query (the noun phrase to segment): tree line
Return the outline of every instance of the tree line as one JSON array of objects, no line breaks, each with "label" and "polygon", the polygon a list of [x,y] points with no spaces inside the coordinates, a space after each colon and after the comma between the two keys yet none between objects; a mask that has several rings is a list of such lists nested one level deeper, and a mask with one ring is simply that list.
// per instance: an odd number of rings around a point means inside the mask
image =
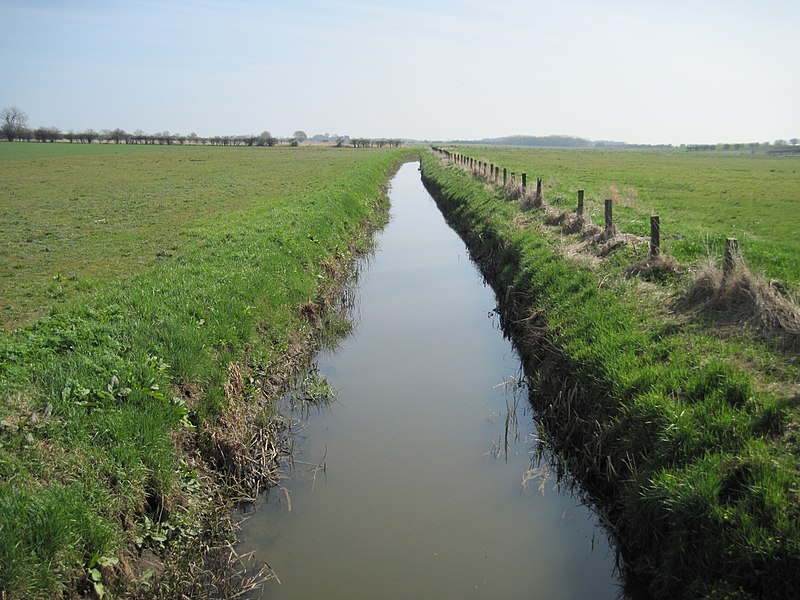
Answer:
[{"label": "tree line", "polygon": [[[138,129],[131,133],[119,128],[96,131],[92,129],[76,132],[71,130],[64,132],[56,127],[45,127],[31,128],[27,126],[28,115],[16,106],[11,106],[0,111],[0,137],[10,142],[18,141],[86,143],[142,144],[147,145],[182,145],[186,144],[201,145],[236,146],[271,146],[284,145],[297,146],[309,138],[303,130],[295,131],[292,137],[284,138],[275,137],[268,130],[256,135],[233,135],[202,137],[193,132],[186,135],[166,131],[154,133],[147,133]],[[355,148],[372,147],[399,147],[403,141],[398,139],[376,139],[336,137],[335,147],[343,147],[349,144]]]},{"label": "tree line", "polygon": [[767,152],[778,151],[787,151],[796,152],[800,151],[800,139],[793,138],[787,141],[782,139],[775,140],[773,143],[768,141],[761,143],[757,142],[745,143],[694,144],[683,146],[688,151],[712,151],[749,150],[754,151],[760,149],[766,149]]}]

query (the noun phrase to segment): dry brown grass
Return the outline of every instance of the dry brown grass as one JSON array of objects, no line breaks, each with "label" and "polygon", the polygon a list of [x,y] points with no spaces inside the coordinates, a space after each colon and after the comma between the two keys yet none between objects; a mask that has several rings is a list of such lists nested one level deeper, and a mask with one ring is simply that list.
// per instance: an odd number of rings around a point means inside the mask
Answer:
[{"label": "dry brown grass", "polygon": [[567,212],[557,212],[548,212],[545,216],[545,221],[548,225],[560,227],[562,232],[567,235],[577,234],[581,232],[591,225],[590,221],[584,215]]},{"label": "dry brown grass", "polygon": [[504,189],[506,196],[509,201],[517,201],[523,199],[523,194],[521,186],[514,182],[509,182],[505,185]]},{"label": "dry brown grass", "polygon": [[740,261],[734,270],[726,276],[716,265],[709,261],[699,269],[693,283],[676,304],[676,309],[703,316],[725,325],[738,325],[748,327],[763,337],[781,339],[788,348],[795,350],[800,349],[800,306],[794,301],[783,296],[763,278],[750,272],[746,265]]},{"label": "dry brown grass", "polygon": [[606,197],[611,198],[614,204],[617,205],[635,209],[639,209],[638,200],[638,191],[632,187],[627,187],[621,190],[615,185],[610,185],[608,191],[608,193]]},{"label": "dry brown grass", "polygon": [[683,272],[684,267],[673,258],[660,253],[655,256],[649,256],[642,260],[627,267],[625,273],[627,277],[640,276],[647,280],[660,280],[670,276],[676,276]]}]

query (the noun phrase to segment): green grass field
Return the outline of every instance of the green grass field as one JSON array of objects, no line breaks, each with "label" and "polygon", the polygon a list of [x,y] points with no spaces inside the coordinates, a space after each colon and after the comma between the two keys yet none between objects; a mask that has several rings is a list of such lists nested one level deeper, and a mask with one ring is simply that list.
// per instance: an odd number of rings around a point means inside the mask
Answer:
[{"label": "green grass field", "polygon": [[[257,396],[256,385],[232,376],[231,365],[258,376],[278,370],[294,339],[309,330],[305,310],[326,285],[332,263],[350,254],[353,235],[381,204],[382,187],[395,165],[415,151],[305,148],[153,147],[139,146],[0,143],[0,546],[0,594],[10,598],[51,597],[109,582],[113,560],[132,561],[138,549],[176,545],[189,538],[198,501],[208,490],[183,453],[186,440],[197,448],[230,407],[232,383]],[[578,268],[560,255],[568,239],[498,196],[482,184],[429,163],[425,168],[464,203],[457,211],[483,240],[498,238],[507,287],[530,292],[544,309],[540,316],[571,372],[586,391],[588,435],[571,440],[623,474],[617,491],[625,528],[634,545],[662,535],[655,581],[667,593],[677,585],[670,575],[690,571],[707,593],[701,570],[719,567],[746,574],[739,579],[751,591],[764,583],[748,575],[754,565],[779,574],[797,564],[800,525],[797,518],[798,360],[778,345],[729,329],[720,335],[715,324],[668,315],[650,300],[669,297],[684,279],[657,281],[648,287],[620,277],[623,267],[647,250],[621,250],[592,269]],[[544,181],[547,202],[572,208],[577,188],[585,189],[593,218],[600,223],[602,198],[614,196],[620,229],[645,236],[650,211],[660,213],[665,251],[686,263],[718,255],[723,238],[738,235],[750,266],[798,286],[798,158],[665,152],[523,150],[470,147],[463,152]],[[572,423],[570,415],[556,414],[557,423]]]},{"label": "green grass field", "polygon": [[462,147],[455,150],[463,154],[498,165],[509,172],[526,173],[530,182],[542,177],[545,200],[565,210],[576,205],[578,189],[584,189],[587,206],[595,223],[603,225],[603,199],[614,198],[615,220],[622,231],[649,236],[649,215],[660,215],[664,250],[680,261],[694,262],[708,256],[719,257],[726,237],[738,237],[743,254],[753,270],[798,286],[800,278],[800,156],[772,156],[717,152],[523,149],[491,147]]},{"label": "green grass field", "polygon": [[[464,235],[495,288],[504,291],[508,325],[522,341],[521,352],[529,361],[541,433],[572,475],[581,479],[606,516],[627,561],[647,581],[655,598],[794,598],[800,583],[800,503],[800,438],[800,362],[795,351],[777,339],[758,335],[742,323],[721,323],[709,316],[680,311],[674,302],[692,282],[692,274],[648,280],[624,276],[625,267],[647,257],[647,246],[618,245],[611,254],[593,255],[591,248],[573,252],[583,233],[566,233],[543,211],[509,199],[507,192],[466,170],[431,155],[423,157],[423,174],[447,216]],[[535,181],[534,162],[568,163],[570,169],[616,161],[615,175],[594,174],[615,185],[641,180],[648,162],[679,161],[687,171],[705,157],[573,151],[510,151],[471,147],[466,153],[505,165],[502,155]],[[676,226],[680,241],[705,230],[712,201],[692,203]],[[642,161],[638,178],[621,169],[623,161]],[[764,242],[787,249],[795,241],[788,235]],[[552,203],[559,193],[557,187],[545,188],[545,198]],[[565,184],[565,206],[571,206],[572,184]],[[744,173],[740,180],[768,178]],[[602,194],[586,184],[587,194]],[[702,180],[698,172],[683,177]],[[786,199],[783,214],[793,205]]]},{"label": "green grass field", "polygon": [[393,169],[410,151],[303,148],[140,147],[135,146],[0,143],[0,226],[2,230],[0,364],[0,596],[7,598],[50,598],[107,585],[126,571],[120,566],[135,560],[137,550],[180,544],[197,532],[196,516],[213,494],[188,458],[228,431],[213,432],[238,396],[259,397],[257,381],[281,373],[288,348],[309,334],[310,323],[303,311],[329,285],[335,265],[351,256],[354,237],[384,204],[382,189]]},{"label": "green grass field", "polygon": [[364,161],[365,151],[315,148],[236,148],[50,144],[5,144],[0,144],[0,280],[0,324],[5,330],[23,325],[44,314],[52,304],[69,299],[81,291],[91,290],[158,265],[193,245],[197,237],[196,228],[228,213],[240,213],[283,198],[298,198],[327,186],[332,178]]}]

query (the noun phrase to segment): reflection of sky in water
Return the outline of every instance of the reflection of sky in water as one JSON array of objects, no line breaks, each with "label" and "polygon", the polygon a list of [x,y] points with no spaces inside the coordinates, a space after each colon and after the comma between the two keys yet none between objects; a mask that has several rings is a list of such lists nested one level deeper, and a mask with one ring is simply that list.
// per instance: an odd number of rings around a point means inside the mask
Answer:
[{"label": "reflection of sky in water", "polygon": [[[618,590],[613,570],[613,553],[588,510],[574,498],[557,493],[549,481],[540,495],[535,481],[528,492],[522,489],[522,477],[529,467],[534,431],[525,396],[518,406],[519,438],[512,437],[507,461],[502,455],[508,408],[515,399],[501,383],[518,376],[519,362],[509,342],[504,340],[491,313],[496,304],[491,290],[484,286],[460,239],[450,230],[420,182],[416,165],[405,165],[392,184],[393,219],[381,237],[379,251],[361,282],[359,324],[354,334],[333,355],[322,358],[319,367],[339,393],[337,402],[327,411],[312,414],[299,449],[297,470],[286,483],[292,498],[291,513],[282,494],[271,492],[269,503],[246,522],[244,551],[252,550],[275,569],[283,585],[266,584],[264,598],[616,598]],[[301,463],[317,464],[324,456],[327,471],[315,471]]]}]

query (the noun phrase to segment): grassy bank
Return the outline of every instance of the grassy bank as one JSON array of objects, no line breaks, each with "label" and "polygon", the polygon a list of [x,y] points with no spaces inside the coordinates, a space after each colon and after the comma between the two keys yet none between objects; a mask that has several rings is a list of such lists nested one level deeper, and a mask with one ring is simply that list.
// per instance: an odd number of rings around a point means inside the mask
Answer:
[{"label": "grassy bank", "polygon": [[579,478],[601,506],[631,570],[648,582],[650,593],[658,598],[795,597],[800,589],[800,527],[797,446],[797,360],[778,343],[743,334],[719,336],[711,323],[675,311],[673,302],[684,279],[676,275],[644,282],[640,277],[624,277],[624,263],[641,260],[640,249],[624,244],[603,256],[585,256],[574,250],[581,234],[554,227],[544,210],[523,210],[523,203],[508,200],[506,193],[428,155],[423,160],[424,180],[453,224],[459,230],[502,298],[502,311],[535,382],[534,399],[542,424],[542,429],[570,472]]},{"label": "grassy bank", "polygon": [[[146,574],[141,557],[165,553],[198,535],[199,519],[224,482],[234,485],[247,477],[250,462],[264,462],[264,456],[249,456],[253,433],[243,422],[246,417],[267,429],[275,417],[261,393],[290,376],[292,362],[311,342],[312,322],[355,251],[353,240],[381,210],[385,180],[409,151],[365,151],[317,149],[87,147],[0,144],[0,173],[4,182],[2,228],[5,247],[0,272],[4,328],[0,343],[0,589],[7,598],[50,597],[118,585]],[[249,482],[262,485],[259,472]]]}]

